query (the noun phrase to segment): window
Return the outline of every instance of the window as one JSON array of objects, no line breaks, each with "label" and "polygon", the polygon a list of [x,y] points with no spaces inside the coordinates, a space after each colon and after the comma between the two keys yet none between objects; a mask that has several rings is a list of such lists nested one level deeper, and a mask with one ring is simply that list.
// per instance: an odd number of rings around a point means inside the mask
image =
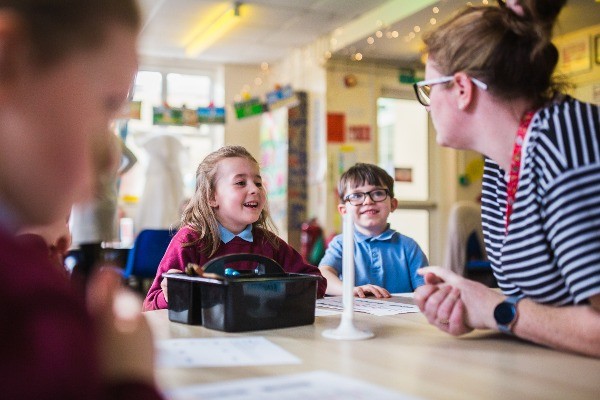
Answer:
[{"label": "window", "polygon": [[[185,149],[179,158],[179,165],[183,178],[185,197],[190,197],[195,189],[195,172],[198,165],[206,155],[222,144],[224,129],[223,125],[201,125],[196,127],[167,125],[163,126],[153,125],[153,108],[167,104],[172,107],[185,107],[190,108],[205,107],[209,105],[213,96],[213,81],[210,75],[187,74],[170,72],[142,70],[137,72],[132,100],[141,102],[141,113],[140,120],[131,120],[122,122],[121,131],[127,133],[126,144],[134,153],[138,159],[138,163],[122,177],[120,192],[121,198],[138,199],[142,196],[146,180],[146,173],[150,159],[144,147],[148,139],[157,135],[167,134],[176,137]],[[136,213],[136,201],[125,204],[127,215],[133,217]]]},{"label": "window", "polygon": [[211,102],[211,90],[210,92],[211,81],[209,77],[205,76],[186,75],[173,73],[167,74],[167,91],[166,102],[172,107],[180,107],[185,106],[189,108],[207,107]]}]

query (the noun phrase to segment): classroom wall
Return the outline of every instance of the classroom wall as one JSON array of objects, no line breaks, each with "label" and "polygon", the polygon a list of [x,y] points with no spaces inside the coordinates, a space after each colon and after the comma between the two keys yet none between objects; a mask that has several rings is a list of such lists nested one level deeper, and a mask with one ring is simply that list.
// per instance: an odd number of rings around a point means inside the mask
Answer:
[{"label": "classroom wall", "polygon": [[[256,159],[260,159],[260,149],[259,140],[260,124],[261,120],[260,115],[237,119],[233,105],[234,101],[246,90],[250,97],[259,97],[263,99],[266,92],[272,90],[273,86],[269,76],[263,76],[259,67],[255,66],[235,65],[224,65],[223,70],[224,94],[227,110],[227,120],[225,125],[224,142],[225,145],[240,145],[245,147]],[[255,79],[260,75],[262,80],[262,85],[255,85]]]},{"label": "classroom wall", "polygon": [[[350,126],[366,125],[370,127],[371,140],[335,143],[329,142],[327,146],[328,165],[327,178],[327,208],[332,211],[328,214],[327,227],[329,232],[341,232],[342,221],[336,207],[339,201],[336,189],[340,175],[349,167],[356,162],[377,163],[377,99],[385,82],[393,81],[393,70],[361,64],[352,65],[341,61],[333,61],[328,64],[327,71],[327,113],[336,114],[343,114],[345,118],[345,130]],[[356,81],[356,85],[352,87],[346,87],[345,78],[352,74]]]},{"label": "classroom wall", "polygon": [[[246,89],[251,97],[259,97],[264,101],[266,93],[275,90],[276,86],[291,85],[295,91],[303,91],[307,93],[308,103],[307,153],[308,163],[308,196],[307,213],[308,217],[316,217],[322,224],[326,219],[326,210],[324,206],[326,165],[325,132],[325,101],[326,83],[325,72],[321,57],[326,43],[318,40],[311,45],[292,51],[288,56],[276,63],[270,65],[267,72],[254,66],[228,65],[223,68],[224,86],[228,117],[225,130],[224,144],[237,144],[245,146],[250,152],[260,159],[260,147],[259,143],[261,120],[260,115],[237,120],[233,106],[234,99]],[[259,77],[263,83],[256,85],[254,80]]]},{"label": "classroom wall", "polygon": [[[316,55],[320,53],[317,43],[312,46],[294,51],[286,58],[270,66],[269,75],[260,74],[259,68],[252,66],[228,65],[222,68],[223,95],[229,117],[225,126],[224,144],[236,144],[244,146],[258,158],[260,154],[259,138],[260,120],[258,116],[236,120],[233,108],[234,98],[240,95],[243,87],[250,88],[250,95],[264,98],[266,92],[273,90],[276,85],[291,84],[294,89],[308,92],[309,103],[308,150],[309,167],[308,188],[308,217],[316,216],[327,234],[340,231],[341,223],[337,208],[336,184],[340,174],[336,158],[343,150],[343,145],[326,143],[326,112],[347,112],[347,124],[356,125],[367,124],[372,126],[372,141],[365,143],[351,143],[359,161],[377,163],[376,102],[378,97],[383,96],[412,98],[413,94],[411,86],[398,83],[398,74],[396,68],[383,68],[371,66],[355,66],[351,68],[331,63],[326,67],[324,62]],[[431,212],[429,259],[434,264],[442,263],[443,249],[446,238],[446,222],[450,207],[456,200],[476,199],[480,191],[480,181],[476,181],[467,186],[458,185],[458,177],[472,159],[479,157],[476,153],[442,148],[435,144],[435,131],[430,125],[430,156],[436,169],[430,178],[430,194],[436,206]],[[355,73],[359,82],[356,87],[349,89],[344,86],[343,77],[349,72]],[[252,83],[259,74],[264,81],[259,87]]]},{"label": "classroom wall", "polygon": [[579,30],[566,35],[556,37],[553,41],[559,51],[559,62],[557,68],[573,86],[569,92],[575,97],[581,100],[597,104],[600,104],[600,24],[591,27]]},{"label": "classroom wall", "polygon": [[308,195],[307,214],[308,218],[316,217],[319,223],[325,227],[329,211],[325,205],[327,190],[326,181],[327,163],[325,142],[326,128],[325,123],[327,83],[323,55],[328,46],[326,39],[319,39],[313,43],[300,49],[294,50],[285,58],[273,65],[271,81],[283,85],[289,84],[297,91],[307,92],[308,112],[307,143],[308,175],[307,179],[308,189]]},{"label": "classroom wall", "polygon": [[[327,71],[327,112],[338,112],[346,114],[346,125],[369,125],[371,129],[371,140],[364,142],[355,142],[336,144],[328,144],[328,191],[327,208],[334,211],[338,201],[335,191],[335,185],[340,175],[339,160],[349,144],[355,153],[356,161],[377,163],[377,98],[388,97],[414,99],[414,93],[411,85],[401,84],[398,77],[398,69],[389,67],[360,63],[340,62],[329,63]],[[435,143],[435,128],[430,124],[429,128],[430,174],[430,200],[429,259],[432,264],[441,264],[443,257],[443,251],[446,240],[446,222],[450,207],[458,198],[457,178],[458,174],[458,156],[455,150],[442,148]],[[329,230],[339,230],[341,225],[337,212],[328,214],[327,226]],[[345,86],[344,77],[349,74],[353,74],[357,80],[356,86],[350,88]]]}]

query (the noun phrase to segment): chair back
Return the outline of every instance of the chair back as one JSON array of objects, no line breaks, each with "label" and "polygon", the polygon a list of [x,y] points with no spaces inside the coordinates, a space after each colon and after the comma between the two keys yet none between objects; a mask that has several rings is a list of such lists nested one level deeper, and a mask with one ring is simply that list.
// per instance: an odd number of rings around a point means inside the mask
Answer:
[{"label": "chair back", "polygon": [[479,245],[483,243],[483,237],[481,221],[481,209],[479,204],[471,201],[459,201],[453,205],[450,211],[448,223],[447,240],[444,260],[442,266],[464,276],[466,263],[469,261],[468,255],[470,237],[471,239],[471,247],[478,247],[482,257],[482,259],[486,259],[485,248]]},{"label": "chair back", "polygon": [[139,233],[129,254],[125,270],[123,275],[125,279],[133,276],[141,278],[153,278],[156,274],[158,266],[167,249],[172,237],[170,230],[166,229],[145,229]]}]

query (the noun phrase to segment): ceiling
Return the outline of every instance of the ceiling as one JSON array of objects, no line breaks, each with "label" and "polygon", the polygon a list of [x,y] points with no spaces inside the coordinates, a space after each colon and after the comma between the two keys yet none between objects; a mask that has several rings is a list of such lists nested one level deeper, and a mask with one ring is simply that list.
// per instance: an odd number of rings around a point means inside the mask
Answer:
[{"label": "ceiling", "polygon": [[[419,61],[420,35],[432,26],[430,19],[442,20],[467,2],[459,0],[249,0],[241,2],[239,23],[212,45],[201,53],[192,57],[186,56],[186,48],[191,34],[214,20],[213,14],[233,7],[233,1],[196,0],[139,0],[144,14],[144,23],[140,43],[140,53],[145,56],[173,59],[191,59],[209,63],[258,65],[263,62],[273,63],[283,58],[294,50],[324,38],[332,58],[354,60],[357,52],[362,53],[362,62],[374,62],[400,66],[409,66]],[[596,0],[570,0],[561,13],[555,32],[559,35],[600,23],[600,2]],[[373,37],[373,44],[366,43],[368,37]],[[375,35],[377,30],[381,31],[381,39]],[[433,12],[434,7],[439,9],[438,13]],[[473,5],[483,1],[472,1]]]}]

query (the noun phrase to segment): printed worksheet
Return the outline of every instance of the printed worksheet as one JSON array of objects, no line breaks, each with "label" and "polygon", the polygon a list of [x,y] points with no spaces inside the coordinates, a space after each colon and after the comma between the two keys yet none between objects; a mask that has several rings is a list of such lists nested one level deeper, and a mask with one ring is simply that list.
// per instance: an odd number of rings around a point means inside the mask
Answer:
[{"label": "printed worksheet", "polygon": [[157,368],[204,367],[220,367],[262,365],[295,364],[301,363],[300,359],[263,337],[243,337],[239,338],[208,338],[186,339],[174,339],[160,340],[155,343],[157,354]]},{"label": "printed worksheet", "polygon": [[230,381],[184,387],[176,389],[166,393],[167,397],[172,400],[190,400],[194,399],[213,400],[303,400],[313,399],[324,400],[417,400],[417,398],[400,393],[353,378],[347,377],[326,371],[314,371],[307,373]]},{"label": "printed worksheet", "polygon": [[[419,312],[418,306],[400,301],[397,298],[392,301],[381,300],[370,298],[354,298],[354,311],[380,316]],[[321,299],[317,299],[316,307],[334,310],[343,310],[343,304],[341,295],[334,297],[328,297]]]},{"label": "printed worksheet", "polygon": [[341,315],[343,311],[339,310],[320,308],[316,307],[315,310],[315,317],[319,317],[337,315]]}]

